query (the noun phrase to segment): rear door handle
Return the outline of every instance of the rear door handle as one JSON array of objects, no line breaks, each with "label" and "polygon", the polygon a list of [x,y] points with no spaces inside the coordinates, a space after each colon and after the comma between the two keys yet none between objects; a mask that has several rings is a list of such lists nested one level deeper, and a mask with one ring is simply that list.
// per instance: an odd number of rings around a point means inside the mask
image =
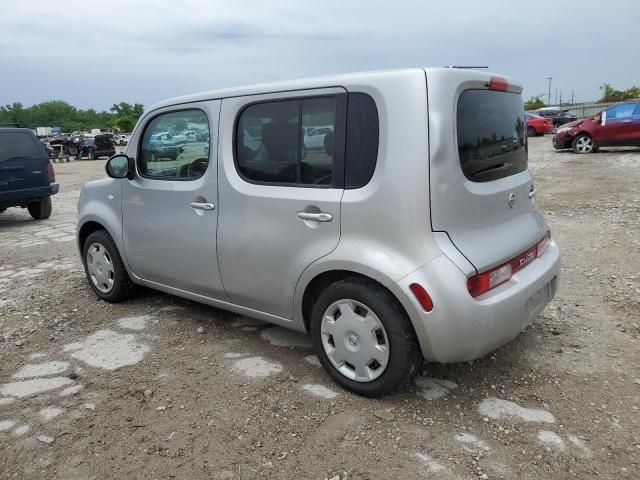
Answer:
[{"label": "rear door handle", "polygon": [[333,217],[330,213],[321,212],[319,213],[315,213],[301,211],[296,214],[298,219],[307,221],[330,222],[332,221]]},{"label": "rear door handle", "polygon": [[199,210],[203,210],[207,211],[215,209],[215,205],[213,203],[203,202],[192,202],[189,204],[191,208]]}]

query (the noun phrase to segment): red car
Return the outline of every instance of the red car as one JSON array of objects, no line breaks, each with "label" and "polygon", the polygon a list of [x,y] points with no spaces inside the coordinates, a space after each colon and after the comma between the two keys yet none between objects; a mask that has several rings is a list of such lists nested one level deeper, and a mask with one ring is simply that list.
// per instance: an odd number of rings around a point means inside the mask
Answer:
[{"label": "red car", "polygon": [[572,148],[574,152],[581,154],[595,152],[599,146],[640,146],[640,100],[632,100],[623,103],[619,103],[593,116],[563,125],[553,138],[553,146],[557,149],[565,149]]},{"label": "red car", "polygon": [[545,118],[534,114],[526,113],[525,115],[526,119],[527,131],[527,135],[530,137],[536,136],[543,135],[550,132],[554,130],[553,122],[553,118]]}]

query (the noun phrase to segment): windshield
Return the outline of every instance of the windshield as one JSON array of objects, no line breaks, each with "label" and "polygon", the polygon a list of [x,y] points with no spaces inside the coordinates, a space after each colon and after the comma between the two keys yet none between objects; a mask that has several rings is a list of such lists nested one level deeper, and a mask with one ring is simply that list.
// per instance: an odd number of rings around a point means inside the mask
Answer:
[{"label": "windshield", "polygon": [[457,135],[460,164],[467,179],[476,182],[492,181],[519,173],[527,169],[527,149],[525,139],[525,128],[523,104],[519,94],[486,90],[467,90],[460,95],[457,112]]},{"label": "windshield", "polygon": [[0,136],[0,163],[10,159],[31,158],[40,158],[44,156],[44,154],[41,149],[34,141],[32,135],[26,132],[3,132]]}]

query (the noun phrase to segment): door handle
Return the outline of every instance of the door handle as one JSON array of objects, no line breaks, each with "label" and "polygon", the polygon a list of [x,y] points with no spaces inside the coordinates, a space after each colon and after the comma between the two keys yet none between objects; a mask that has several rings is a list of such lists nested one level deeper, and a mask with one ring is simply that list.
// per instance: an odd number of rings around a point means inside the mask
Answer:
[{"label": "door handle", "polygon": [[537,193],[537,189],[536,189],[532,187],[528,195],[530,199],[536,198],[535,197]]},{"label": "door handle", "polygon": [[330,213],[321,212],[319,213],[315,213],[301,211],[296,214],[298,219],[307,221],[330,222],[332,221],[333,217]]},{"label": "door handle", "polygon": [[625,120],[624,120],[620,123],[632,123],[633,120],[631,119],[627,119]]},{"label": "door handle", "polygon": [[215,209],[215,205],[213,203],[201,202],[192,202],[189,204],[191,208],[199,210],[203,210],[207,211]]}]

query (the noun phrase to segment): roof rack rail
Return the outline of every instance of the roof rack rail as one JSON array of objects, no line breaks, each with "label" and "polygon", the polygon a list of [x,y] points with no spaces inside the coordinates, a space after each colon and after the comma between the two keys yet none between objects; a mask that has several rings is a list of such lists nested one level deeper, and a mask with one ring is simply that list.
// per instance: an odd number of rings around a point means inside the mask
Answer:
[{"label": "roof rack rail", "polygon": [[490,67],[488,66],[479,66],[459,65],[447,65],[449,66],[445,66],[445,68],[462,69],[487,69]]}]

